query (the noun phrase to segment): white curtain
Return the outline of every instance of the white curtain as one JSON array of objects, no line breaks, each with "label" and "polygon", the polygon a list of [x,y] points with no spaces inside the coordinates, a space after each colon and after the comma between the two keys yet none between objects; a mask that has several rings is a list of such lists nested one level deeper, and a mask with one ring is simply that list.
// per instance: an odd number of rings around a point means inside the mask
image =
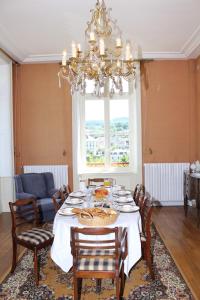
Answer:
[{"label": "white curtain", "polygon": [[12,61],[6,57],[3,53],[0,52],[0,212],[4,212],[9,211],[9,207],[8,202],[14,200],[14,192],[13,177],[14,173],[13,136],[13,113],[12,90]]},{"label": "white curtain", "polygon": [[80,126],[81,120],[80,118],[82,114],[80,112],[83,100],[83,95],[82,97],[79,93],[75,93],[72,98],[72,119],[73,143],[73,180],[74,190],[77,190],[79,187],[79,175],[82,165],[80,154],[81,149],[80,148],[80,130],[81,130]]}]

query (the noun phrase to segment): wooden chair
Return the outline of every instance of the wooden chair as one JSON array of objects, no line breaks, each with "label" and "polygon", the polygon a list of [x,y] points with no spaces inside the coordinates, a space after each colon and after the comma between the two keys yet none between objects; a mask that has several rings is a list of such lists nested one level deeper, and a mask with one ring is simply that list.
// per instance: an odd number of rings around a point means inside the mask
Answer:
[{"label": "wooden chair", "polygon": [[23,227],[29,223],[35,223],[36,227],[39,223],[39,213],[34,199],[22,199],[17,201],[13,203],[9,202],[12,220],[12,234],[13,250],[13,254],[12,267],[11,272],[14,272],[17,262],[17,246],[18,244],[31,250],[34,252],[34,269],[36,281],[36,285],[40,284],[39,283],[39,269],[38,252],[39,250],[48,246],[52,244],[53,240],[53,234],[49,231],[42,228],[35,227],[29,230],[23,231],[18,231]]},{"label": "wooden chair", "polygon": [[[116,296],[117,300],[121,299],[120,298],[120,292],[123,293],[124,285],[124,262],[125,256],[126,250],[127,237],[126,233],[121,235],[119,232],[121,230],[117,227],[113,228],[83,228],[71,227],[71,250],[73,257],[73,267],[74,289],[74,299],[79,299],[78,286],[79,281],[83,278],[95,278],[99,280],[106,278],[116,279]],[[95,235],[103,237],[100,239],[94,239]],[[109,234],[114,234],[114,238],[107,236]],[[85,235],[88,238],[84,238]],[[121,282],[119,281],[121,276]],[[80,233],[82,236],[81,238]]]},{"label": "wooden chair", "polygon": [[96,184],[100,185],[104,185],[104,182],[105,180],[109,182],[112,187],[116,182],[116,180],[112,178],[88,178],[88,186],[93,185],[98,185]]},{"label": "wooden chair", "polygon": [[68,197],[71,192],[71,189],[69,185],[65,186],[64,185],[64,189],[61,189],[55,193],[52,197],[52,200],[55,210],[56,213],[60,208],[64,202],[67,197]]},{"label": "wooden chair", "polygon": [[146,200],[145,204],[143,208],[142,228],[141,238],[142,252],[144,259],[145,259],[151,275],[152,279],[154,279],[153,263],[153,259],[151,249],[151,220],[152,212],[153,208],[149,200]]},{"label": "wooden chair", "polygon": [[144,211],[146,204],[149,200],[147,196],[142,195],[142,196],[139,197],[137,204],[139,206],[140,210],[141,217],[142,223],[143,225],[145,221],[144,220]]},{"label": "wooden chair", "polygon": [[134,190],[133,194],[133,198],[136,204],[137,206],[138,204],[139,198],[140,196],[144,196],[145,194],[145,188],[143,184],[137,184]]}]

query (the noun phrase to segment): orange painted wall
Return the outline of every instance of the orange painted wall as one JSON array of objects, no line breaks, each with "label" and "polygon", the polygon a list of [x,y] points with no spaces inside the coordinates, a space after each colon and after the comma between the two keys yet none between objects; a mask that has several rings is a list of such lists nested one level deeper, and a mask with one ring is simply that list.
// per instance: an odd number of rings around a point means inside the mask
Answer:
[{"label": "orange painted wall", "polygon": [[158,61],[146,62],[142,64],[142,128],[143,150],[143,162],[187,162],[197,159],[197,116],[195,90],[195,61],[191,60],[185,61]]},{"label": "orange painted wall", "polygon": [[72,187],[72,149],[71,145],[72,135],[72,112],[71,97],[69,92],[69,88],[66,88],[66,84],[60,89],[58,85],[58,79],[57,75],[59,68],[59,64],[30,64],[16,67],[14,71],[14,117],[15,153],[16,171],[21,173],[21,166],[26,165],[49,164],[67,164],[69,167],[69,182]]},{"label": "orange painted wall", "polygon": [[197,150],[198,154],[198,161],[200,158],[200,55],[196,60],[196,90],[197,106],[197,110],[198,114],[197,118],[198,130],[197,140],[198,144]]},{"label": "orange painted wall", "polygon": [[[199,131],[200,134],[200,127],[197,123],[198,116],[200,122],[200,105],[198,106],[199,112],[198,115],[196,95],[197,87],[196,81],[198,76],[198,95],[200,95],[200,75],[194,60],[186,61],[158,61],[146,62],[142,64],[141,72],[142,86],[142,129],[143,151],[143,162],[186,162],[198,159],[198,152],[200,155],[200,140],[198,144],[197,137]],[[14,119],[15,153],[16,169],[19,173],[22,165],[29,164],[69,164],[69,182],[72,187],[72,106],[69,85],[67,88],[66,83],[59,90],[57,74],[59,68],[59,64],[30,64],[28,65],[22,65],[14,69]]]}]

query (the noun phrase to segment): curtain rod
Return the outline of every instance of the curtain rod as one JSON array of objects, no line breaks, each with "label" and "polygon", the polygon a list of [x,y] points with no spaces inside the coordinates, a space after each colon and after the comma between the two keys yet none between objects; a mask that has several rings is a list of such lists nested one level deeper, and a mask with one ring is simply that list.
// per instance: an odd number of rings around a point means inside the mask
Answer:
[{"label": "curtain rod", "polygon": [[9,55],[6,51],[1,48],[0,47],[0,51],[11,60],[14,64],[18,65],[19,63]]}]

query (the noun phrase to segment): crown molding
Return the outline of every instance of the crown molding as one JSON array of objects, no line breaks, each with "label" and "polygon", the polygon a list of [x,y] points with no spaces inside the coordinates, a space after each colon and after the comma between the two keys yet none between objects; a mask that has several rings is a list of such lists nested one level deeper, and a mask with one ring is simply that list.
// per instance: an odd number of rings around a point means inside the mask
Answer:
[{"label": "crown molding", "polygon": [[[187,59],[187,58],[184,53],[178,52],[144,52],[142,55],[142,59],[149,59],[174,60],[178,60]],[[40,55],[31,55],[26,58],[21,62],[25,64],[30,63],[51,63],[60,62],[62,59],[62,55],[60,54],[44,54]]]},{"label": "crown molding", "polygon": [[195,58],[200,55],[200,25],[199,25],[190,37],[185,43],[181,49],[181,53],[182,51],[186,56],[188,58]]},{"label": "crown molding", "polygon": [[187,59],[186,55],[182,52],[144,52],[143,51],[142,58],[146,59],[169,60],[182,60]]},{"label": "crown molding", "polygon": [[22,63],[26,64],[27,63],[51,63],[60,62],[62,59],[62,55],[60,54],[42,54],[40,55],[30,55],[23,60]]}]

